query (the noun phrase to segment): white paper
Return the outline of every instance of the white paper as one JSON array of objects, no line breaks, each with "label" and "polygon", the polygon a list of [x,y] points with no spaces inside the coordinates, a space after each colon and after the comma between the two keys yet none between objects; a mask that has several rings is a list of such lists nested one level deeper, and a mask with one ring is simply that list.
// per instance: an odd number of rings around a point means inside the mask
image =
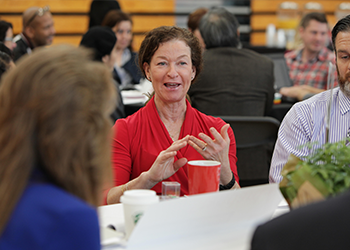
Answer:
[{"label": "white paper", "polygon": [[215,193],[211,193],[193,196],[186,198],[172,200],[158,203],[149,208],[137,224],[128,242],[127,247],[128,250],[138,249],[149,250],[165,249],[170,250],[189,249],[193,250],[198,249],[203,250],[210,249],[235,249],[244,250],[250,248],[250,241],[253,233],[257,225],[265,221],[270,219],[272,215],[283,198],[276,183],[244,188],[237,190],[231,190]]},{"label": "white paper", "polygon": [[115,229],[119,232],[125,232],[124,227],[124,212],[123,207],[121,203],[118,204],[117,204],[102,206],[98,207],[98,214],[100,227],[107,227],[110,225],[114,226]]}]

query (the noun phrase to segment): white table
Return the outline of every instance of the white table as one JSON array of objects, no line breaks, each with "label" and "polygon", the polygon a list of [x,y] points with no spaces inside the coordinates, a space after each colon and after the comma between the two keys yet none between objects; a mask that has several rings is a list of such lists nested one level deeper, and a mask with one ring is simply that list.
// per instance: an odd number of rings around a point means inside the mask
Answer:
[{"label": "white table", "polygon": [[[124,227],[124,221],[123,208],[122,204],[117,204],[113,205],[102,206],[98,208],[98,212],[100,221],[101,231],[101,240],[105,243],[111,243],[107,245],[103,243],[103,250],[114,250],[127,249],[126,243],[123,239]],[[287,204],[283,198],[282,200],[273,214],[271,218],[277,217],[284,213],[288,212],[289,208]],[[248,242],[251,236],[252,231],[247,229],[247,233],[249,230],[249,235],[245,236],[246,240],[239,243],[232,249],[246,250],[248,246],[249,242]],[[106,229],[108,225],[112,225],[117,229],[117,233],[116,231]],[[167,202],[166,200],[162,202]]]}]

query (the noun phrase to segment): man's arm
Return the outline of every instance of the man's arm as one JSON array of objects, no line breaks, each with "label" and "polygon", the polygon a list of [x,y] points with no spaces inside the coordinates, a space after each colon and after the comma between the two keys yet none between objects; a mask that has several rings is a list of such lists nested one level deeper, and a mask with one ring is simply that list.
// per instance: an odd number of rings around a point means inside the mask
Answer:
[{"label": "man's arm", "polygon": [[279,129],[278,136],[275,147],[271,163],[270,170],[269,179],[270,183],[278,183],[282,181],[281,171],[284,166],[288,160],[289,155],[293,154],[298,157],[303,157],[309,154],[309,150],[306,147],[300,148],[300,146],[305,144],[310,141],[310,130],[309,125],[310,117],[304,114],[310,113],[310,111],[305,104],[300,105],[294,105],[285,117]]}]

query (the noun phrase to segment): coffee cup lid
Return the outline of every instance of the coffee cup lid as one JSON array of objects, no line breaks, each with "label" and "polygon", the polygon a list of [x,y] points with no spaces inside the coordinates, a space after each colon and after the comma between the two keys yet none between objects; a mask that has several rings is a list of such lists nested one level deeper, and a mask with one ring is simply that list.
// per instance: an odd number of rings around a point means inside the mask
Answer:
[{"label": "coffee cup lid", "polygon": [[156,192],[152,190],[136,189],[135,190],[131,190],[125,191],[123,195],[121,196],[120,201],[123,203],[134,205],[144,205],[151,204],[159,202],[159,198],[156,194]]}]

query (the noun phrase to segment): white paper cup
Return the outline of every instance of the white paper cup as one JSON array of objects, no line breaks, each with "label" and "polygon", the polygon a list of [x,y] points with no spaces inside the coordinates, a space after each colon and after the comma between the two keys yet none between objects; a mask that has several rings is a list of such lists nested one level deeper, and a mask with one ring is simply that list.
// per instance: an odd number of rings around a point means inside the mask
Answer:
[{"label": "white paper cup", "polygon": [[149,206],[159,202],[159,198],[153,190],[136,189],[134,190],[129,190],[124,192],[120,199],[123,205],[124,211],[125,225],[126,239],[129,238],[136,224],[141,217]]}]

